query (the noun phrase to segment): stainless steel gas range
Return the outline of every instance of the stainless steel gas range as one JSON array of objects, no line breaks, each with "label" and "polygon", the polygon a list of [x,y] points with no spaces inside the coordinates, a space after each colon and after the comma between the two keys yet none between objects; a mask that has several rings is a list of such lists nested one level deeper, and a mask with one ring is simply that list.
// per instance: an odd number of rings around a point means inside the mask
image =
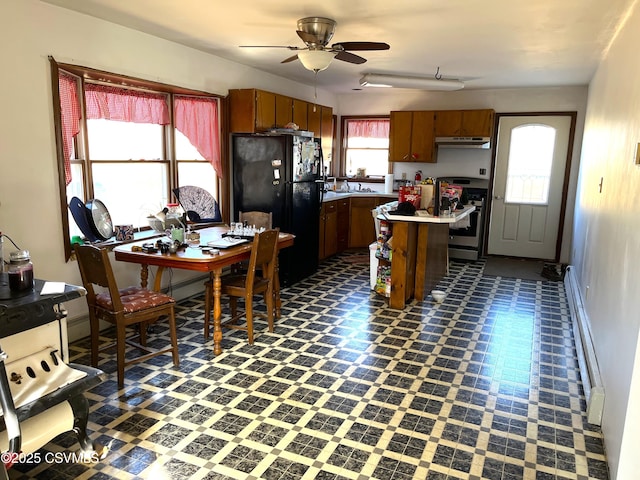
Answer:
[{"label": "stainless steel gas range", "polygon": [[462,186],[464,190],[463,196],[466,200],[466,204],[475,205],[476,210],[469,215],[469,220],[462,225],[452,224],[449,231],[449,257],[454,259],[477,260],[482,254],[482,244],[484,235],[485,211],[487,199],[488,186],[489,182],[485,179],[466,177],[451,177],[438,179],[442,181],[446,181],[451,184]]}]

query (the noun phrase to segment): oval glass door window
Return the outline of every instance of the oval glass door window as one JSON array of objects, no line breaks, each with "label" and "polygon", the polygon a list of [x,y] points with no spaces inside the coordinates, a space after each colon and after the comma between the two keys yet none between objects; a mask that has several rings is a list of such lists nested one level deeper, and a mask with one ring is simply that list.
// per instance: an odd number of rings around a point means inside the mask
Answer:
[{"label": "oval glass door window", "polygon": [[505,197],[505,203],[513,203],[542,205],[547,204],[548,200],[556,132],[555,128],[543,125],[530,124],[516,127],[511,131],[510,153],[508,163]]}]

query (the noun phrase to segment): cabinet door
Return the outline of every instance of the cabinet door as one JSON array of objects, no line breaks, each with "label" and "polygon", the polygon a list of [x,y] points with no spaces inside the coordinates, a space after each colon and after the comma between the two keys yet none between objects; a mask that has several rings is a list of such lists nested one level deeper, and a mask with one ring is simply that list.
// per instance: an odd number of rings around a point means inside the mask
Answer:
[{"label": "cabinet door", "polygon": [[338,238],[337,227],[338,216],[337,207],[337,201],[332,201],[327,206],[326,214],[325,237],[325,256],[328,257],[336,254],[338,250],[337,243]]},{"label": "cabinet door", "polygon": [[409,111],[392,111],[390,114],[389,152],[389,161],[409,161],[411,150],[411,133],[413,112]]},{"label": "cabinet door", "polygon": [[[325,161],[325,165],[328,165],[332,161],[333,153],[333,117],[332,108],[330,107],[321,106],[321,128],[320,134],[322,151]],[[333,170],[335,175],[335,170]]]},{"label": "cabinet door", "polygon": [[338,205],[337,220],[337,246],[338,252],[345,251],[349,245],[349,235],[350,213],[350,203],[349,199],[342,199],[337,201]]},{"label": "cabinet door", "polygon": [[433,134],[434,128],[434,112],[430,111],[414,111],[413,114],[411,134],[411,154],[409,161],[420,162],[436,162],[433,155],[434,143],[434,138]]},{"label": "cabinet door", "polygon": [[276,123],[276,94],[269,92],[257,90],[255,99],[256,105],[256,110],[255,108],[256,116],[255,121],[256,131],[263,131],[268,130],[274,127]]},{"label": "cabinet door", "polygon": [[435,136],[461,136],[462,115],[462,111],[456,110],[451,111],[435,111]]},{"label": "cabinet door", "polygon": [[489,137],[492,135],[494,119],[494,110],[467,110],[463,112],[462,119],[461,134],[465,136],[480,136]]},{"label": "cabinet door", "polygon": [[293,107],[293,122],[299,126],[300,130],[308,130],[308,106],[307,102],[296,99],[292,99]]},{"label": "cabinet door", "polygon": [[320,105],[312,104],[308,104],[307,111],[307,130],[308,130],[314,133],[314,137],[321,138],[321,112],[322,108]]},{"label": "cabinet door", "polygon": [[275,124],[276,128],[284,128],[286,124],[291,123],[293,116],[293,99],[283,95],[275,94]]},{"label": "cabinet door", "polygon": [[256,130],[256,119],[257,91],[254,89],[230,89],[229,94],[230,126],[230,132],[235,133],[254,133]]},{"label": "cabinet door", "polygon": [[371,211],[376,205],[376,197],[366,197],[362,198],[352,198],[351,202],[349,240],[349,248],[361,248],[368,247],[376,238],[374,220]]},{"label": "cabinet door", "polygon": [[325,258],[325,233],[326,227],[325,229],[326,221],[326,203],[323,203],[321,207],[319,221],[319,241],[318,256],[319,260],[323,260]]}]

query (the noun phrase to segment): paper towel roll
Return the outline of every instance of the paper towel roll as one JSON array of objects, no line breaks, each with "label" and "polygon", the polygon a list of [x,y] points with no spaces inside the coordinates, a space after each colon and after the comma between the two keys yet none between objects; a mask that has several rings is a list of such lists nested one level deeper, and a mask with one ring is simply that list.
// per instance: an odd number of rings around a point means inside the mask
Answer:
[{"label": "paper towel roll", "polygon": [[386,174],[385,177],[385,193],[393,193],[394,175],[395,174]]}]

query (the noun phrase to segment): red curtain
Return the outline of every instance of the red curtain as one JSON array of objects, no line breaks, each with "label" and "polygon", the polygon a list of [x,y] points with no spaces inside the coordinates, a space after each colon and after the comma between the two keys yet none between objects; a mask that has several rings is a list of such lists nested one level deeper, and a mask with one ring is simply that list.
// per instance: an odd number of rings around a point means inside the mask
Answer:
[{"label": "red curtain", "polygon": [[104,119],[128,122],[166,125],[170,123],[169,111],[165,95],[87,83],[85,87],[86,113],[88,119]]},{"label": "red curtain", "polygon": [[347,133],[349,137],[358,137],[381,138],[389,138],[389,125],[390,123],[388,119],[382,119],[378,120],[374,119],[367,119],[363,120],[348,120],[348,131]]},{"label": "red curtain", "polygon": [[74,153],[73,148],[73,138],[79,133],[81,113],[77,93],[77,78],[60,71],[58,80],[61,112],[62,136],[64,160],[65,181],[68,186],[72,179],[70,160]]},{"label": "red curtain", "polygon": [[202,156],[212,164],[217,175],[221,177],[222,173],[220,153],[220,146],[218,112],[218,100],[214,98],[188,97],[176,96],[174,100],[174,115],[176,128],[188,138]]},{"label": "red curtain", "polygon": [[[166,125],[170,123],[170,117],[165,95],[96,84],[86,83],[85,88],[86,114],[88,119],[103,119],[139,123],[148,123]],[[214,98],[176,96],[174,104],[175,110],[175,127],[186,136],[204,158],[210,162],[218,175],[222,177],[218,113],[218,100]],[[59,79],[63,133],[63,144],[65,159],[65,173],[67,186],[71,180],[70,159],[73,153],[73,138],[79,131],[80,109],[77,98],[77,80],[61,71]]]}]

